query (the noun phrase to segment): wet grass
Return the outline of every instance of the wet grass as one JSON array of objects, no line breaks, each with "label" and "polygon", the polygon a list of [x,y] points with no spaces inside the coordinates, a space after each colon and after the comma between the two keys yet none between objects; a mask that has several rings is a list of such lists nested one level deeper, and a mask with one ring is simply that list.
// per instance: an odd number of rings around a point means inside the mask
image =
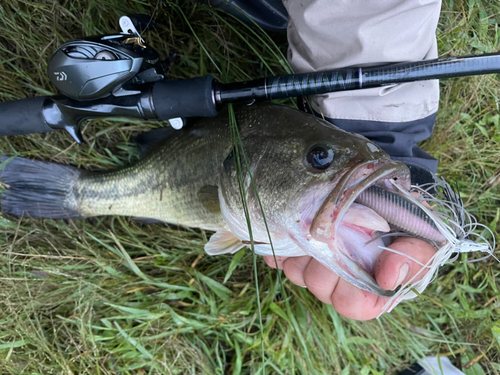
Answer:
[{"label": "wet grass", "polygon": [[[492,259],[477,263],[459,263],[444,266],[421,300],[407,302],[375,321],[357,322],[340,317],[331,307],[320,304],[308,291],[284,282],[284,293],[277,281],[277,274],[258,259],[256,275],[253,268],[253,256],[248,249],[233,256],[208,257],[202,250],[209,234],[202,231],[158,226],[144,226],[126,218],[109,218],[76,222],[21,220],[0,217],[0,373],[6,374],[231,374],[264,373],[287,374],[393,374],[424,355],[446,355],[467,374],[500,374],[499,265]],[[155,13],[157,28],[145,36],[164,57],[178,53],[169,78],[186,78],[210,73],[225,83],[285,72],[286,38],[278,36],[277,47],[261,32],[254,34],[235,21],[196,2],[88,1],[14,1],[0,3],[0,101],[56,93],[46,74],[47,62],[56,47],[79,36],[115,32],[121,15],[131,13]],[[498,234],[500,168],[499,78],[493,75],[449,80],[441,82],[441,106],[434,135],[423,147],[440,161],[440,174],[458,185],[468,209]],[[77,147],[67,134],[56,133],[0,139],[0,152],[53,161],[97,170],[113,168],[130,163],[139,157],[132,138],[139,132],[164,125],[151,122],[95,121],[83,127],[87,145]],[[500,12],[495,2],[478,1],[445,1],[438,34],[440,56],[449,56],[498,51]],[[260,328],[257,305],[258,295],[263,324]],[[259,285],[259,295],[255,287],[255,274]]]}]

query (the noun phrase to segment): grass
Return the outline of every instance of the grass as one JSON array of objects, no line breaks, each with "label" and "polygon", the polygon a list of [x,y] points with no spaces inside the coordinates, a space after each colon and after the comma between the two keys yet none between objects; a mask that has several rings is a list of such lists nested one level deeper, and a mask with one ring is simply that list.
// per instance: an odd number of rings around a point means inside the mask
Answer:
[{"label": "grass", "polygon": [[[0,216],[0,373],[4,374],[249,374],[265,373],[286,374],[393,374],[424,355],[445,355],[467,374],[500,374],[499,267],[492,258],[478,263],[455,263],[445,266],[420,300],[407,302],[375,321],[357,322],[340,317],[331,307],[320,304],[308,291],[284,282],[284,293],[277,280],[277,274],[258,259],[257,273],[263,329],[259,325],[253,258],[249,249],[232,256],[208,257],[202,249],[209,235],[203,231],[159,226],[143,226],[126,218],[109,218],[74,222],[17,220]],[[157,28],[145,36],[164,57],[178,53],[169,78],[187,78],[209,73],[226,82],[286,72],[284,38],[279,36],[276,48],[263,33],[253,34],[231,18],[192,1],[155,2],[106,0],[100,1],[11,1],[0,4],[0,101],[56,93],[46,74],[47,62],[56,47],[79,36],[117,31],[119,16],[130,13],[155,13]],[[499,224],[500,144],[499,87],[498,76],[482,76],[441,81],[441,105],[434,135],[423,147],[440,161],[439,174],[458,184],[467,208],[498,235]],[[63,132],[0,139],[0,153],[50,160],[96,170],[113,168],[130,163],[139,157],[132,140],[137,133],[163,125],[151,122],[93,121],[83,128],[88,145],[78,146]],[[489,52],[498,50],[500,11],[495,1],[444,1],[438,33],[440,57]]]}]

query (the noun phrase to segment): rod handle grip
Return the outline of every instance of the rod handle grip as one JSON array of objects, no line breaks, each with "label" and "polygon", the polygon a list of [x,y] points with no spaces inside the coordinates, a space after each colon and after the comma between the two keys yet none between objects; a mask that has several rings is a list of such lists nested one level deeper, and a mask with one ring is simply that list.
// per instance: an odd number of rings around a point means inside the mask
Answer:
[{"label": "rod handle grip", "polygon": [[155,112],[158,118],[162,120],[167,120],[178,117],[212,117],[218,115],[214,94],[214,85],[215,81],[214,77],[210,75],[196,78],[171,81],[159,81],[154,84],[152,92],[152,98]]},{"label": "rod handle grip", "polygon": [[35,97],[5,102],[0,103],[0,136],[8,136],[38,133],[51,132],[55,130],[46,123],[43,113],[44,104],[47,97]]}]

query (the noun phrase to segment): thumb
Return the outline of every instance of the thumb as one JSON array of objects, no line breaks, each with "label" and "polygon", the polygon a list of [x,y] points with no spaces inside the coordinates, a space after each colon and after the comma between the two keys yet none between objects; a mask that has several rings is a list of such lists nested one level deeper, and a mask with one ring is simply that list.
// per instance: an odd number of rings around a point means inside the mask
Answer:
[{"label": "thumb", "polygon": [[[413,278],[422,268],[421,264],[426,264],[431,258],[435,254],[435,250],[433,246],[427,242],[413,237],[399,237],[388,247],[402,253],[399,254],[385,250],[379,258],[375,271],[375,277],[378,284],[383,288],[387,290],[393,290],[400,285]],[[426,272],[422,272],[414,281],[418,280],[424,276]],[[400,254],[407,254],[410,258]],[[419,262],[412,261],[412,258]]]}]

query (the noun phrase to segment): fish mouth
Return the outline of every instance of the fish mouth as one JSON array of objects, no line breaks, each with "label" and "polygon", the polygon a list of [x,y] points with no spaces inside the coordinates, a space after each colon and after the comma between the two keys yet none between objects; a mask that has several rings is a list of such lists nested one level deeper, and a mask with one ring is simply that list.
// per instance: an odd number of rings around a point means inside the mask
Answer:
[{"label": "fish mouth", "polygon": [[[395,191],[399,188],[410,191],[410,171],[404,163],[386,159],[360,162],[349,169],[332,182],[333,188],[322,201],[318,208],[309,206],[315,210],[307,212],[313,220],[304,220],[303,224],[299,224],[305,236],[298,237],[290,232],[290,237],[294,243],[325,266],[350,283],[363,290],[384,297],[393,297],[398,290],[385,290],[375,281],[374,268],[376,261],[383,250],[380,245],[384,246],[380,237],[374,241],[379,232],[390,231],[389,225],[386,220],[368,207],[355,202],[358,196],[375,184],[388,191]],[[368,211],[368,216],[359,221],[357,214],[361,211]]]},{"label": "fish mouth", "polygon": [[323,202],[312,221],[309,232],[312,239],[326,245],[327,251],[321,253],[322,263],[352,284],[371,293],[386,297],[393,297],[397,291],[386,290],[379,286],[375,280],[374,269],[375,262],[382,250],[377,243],[372,241],[377,225],[383,224],[387,227],[381,231],[389,231],[389,226],[385,220],[379,216],[375,226],[371,223],[359,225],[353,225],[354,231],[347,226],[352,223],[352,218],[344,220],[350,223],[343,223],[342,220],[359,195],[375,184],[387,190],[396,189],[395,184],[408,191],[410,187],[410,171],[404,163],[391,160],[366,161],[357,165],[342,176],[334,188]]},{"label": "fish mouth", "polygon": [[385,189],[390,190],[395,189],[393,184],[397,184],[407,191],[410,189],[410,173],[408,168],[404,163],[391,160],[386,161],[372,161],[360,163],[349,171],[345,173],[325,200],[316,214],[312,222],[310,229],[310,233],[313,238],[322,242],[329,242],[335,239],[335,235],[336,229],[349,208],[359,195],[371,186],[376,184]]}]

